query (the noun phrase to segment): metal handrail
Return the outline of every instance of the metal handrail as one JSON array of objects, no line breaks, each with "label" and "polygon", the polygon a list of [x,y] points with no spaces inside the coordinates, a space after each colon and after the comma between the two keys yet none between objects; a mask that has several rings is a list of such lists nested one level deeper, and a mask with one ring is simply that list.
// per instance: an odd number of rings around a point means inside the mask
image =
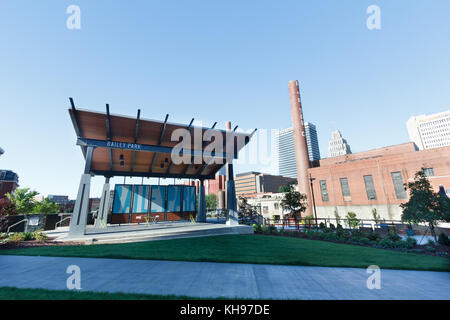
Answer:
[{"label": "metal handrail", "polygon": [[9,235],[9,230],[13,227],[25,221],[27,221],[29,220],[25,218],[25,219],[22,220],[8,227],[7,232]]},{"label": "metal handrail", "polygon": [[64,221],[71,218],[71,216],[67,216],[69,217],[64,217],[66,218],[62,219],[55,224],[55,229],[56,229],[58,224],[60,224]]}]

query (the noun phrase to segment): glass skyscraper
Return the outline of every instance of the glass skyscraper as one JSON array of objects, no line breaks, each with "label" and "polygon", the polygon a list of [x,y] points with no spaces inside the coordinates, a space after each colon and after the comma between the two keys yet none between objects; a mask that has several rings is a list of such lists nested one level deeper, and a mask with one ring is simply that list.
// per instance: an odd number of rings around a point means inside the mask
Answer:
[{"label": "glass skyscraper", "polygon": [[[295,151],[293,132],[293,128],[288,128],[279,131],[278,136],[278,154],[279,174],[286,177],[297,178]],[[308,150],[308,156],[310,161],[315,161],[320,159],[320,152],[318,142],[316,126],[309,122],[305,122],[305,133]]]}]

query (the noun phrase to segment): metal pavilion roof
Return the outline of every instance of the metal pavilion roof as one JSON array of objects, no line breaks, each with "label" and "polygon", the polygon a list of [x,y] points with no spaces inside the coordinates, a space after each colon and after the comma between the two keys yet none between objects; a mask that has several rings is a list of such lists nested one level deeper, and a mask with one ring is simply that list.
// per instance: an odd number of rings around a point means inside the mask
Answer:
[{"label": "metal pavilion roof", "polygon": [[[91,174],[109,177],[116,176],[156,177],[169,178],[212,179],[224,164],[226,159],[237,158],[238,153],[250,140],[256,129],[250,134],[236,132],[237,125],[233,131],[228,131],[215,129],[216,123],[210,128],[192,126],[193,118],[188,126],[169,122],[167,114],[164,121],[141,119],[139,109],[136,118],[110,114],[108,103],[104,113],[100,112],[77,109],[72,98],[70,98],[71,106],[69,112],[77,137],[77,143],[81,148],[85,157],[89,146],[94,148],[89,169]],[[172,159],[172,152],[182,139],[171,141],[172,133],[177,129],[185,129],[186,136],[191,135],[191,145],[185,145],[180,154],[190,154],[188,163],[175,163]],[[209,136],[222,136],[223,142],[223,149],[215,152],[208,145],[212,142],[194,139],[200,133],[203,138],[206,131]],[[217,160],[215,164],[210,161],[211,157]],[[204,156],[210,156],[207,160]]]}]

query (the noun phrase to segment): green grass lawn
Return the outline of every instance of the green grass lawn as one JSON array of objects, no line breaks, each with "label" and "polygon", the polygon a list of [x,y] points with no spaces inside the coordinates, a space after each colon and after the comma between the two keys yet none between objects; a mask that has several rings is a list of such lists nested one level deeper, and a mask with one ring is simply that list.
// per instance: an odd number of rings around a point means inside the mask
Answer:
[{"label": "green grass lawn", "polygon": [[366,268],[370,265],[377,265],[381,268],[419,270],[450,271],[450,259],[443,257],[415,254],[374,248],[369,247],[287,237],[259,235],[224,235],[219,236],[153,241],[134,243],[48,247],[41,247],[25,249],[3,250],[0,254],[21,255],[75,257],[170,260],[222,262],[268,264],[314,266],[341,267],[355,267]]},{"label": "green grass lawn", "polygon": [[160,295],[134,294],[98,292],[81,292],[65,290],[57,290],[35,289],[8,287],[0,287],[0,300],[183,300],[198,299],[196,298],[182,296],[168,295],[164,296]]}]

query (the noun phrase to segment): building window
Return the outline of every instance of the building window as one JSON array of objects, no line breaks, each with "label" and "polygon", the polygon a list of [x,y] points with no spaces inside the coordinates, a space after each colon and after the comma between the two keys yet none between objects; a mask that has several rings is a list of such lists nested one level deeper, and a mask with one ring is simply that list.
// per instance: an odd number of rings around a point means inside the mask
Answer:
[{"label": "building window", "polygon": [[263,206],[263,214],[265,214],[269,213],[269,207],[267,206]]},{"label": "building window", "polygon": [[351,199],[349,199],[351,195],[350,194],[349,186],[348,182],[348,178],[340,178],[340,181],[342,193],[343,196],[345,201],[349,201]]},{"label": "building window", "polygon": [[368,200],[376,200],[377,198],[372,175],[367,175],[363,177],[365,178],[364,179]]},{"label": "building window", "polygon": [[405,199],[407,198],[406,189],[405,189],[402,177],[401,172],[392,172],[391,174],[397,199]]},{"label": "building window", "polygon": [[327,188],[326,180],[320,180],[320,187],[321,191],[322,201],[327,202],[325,201],[329,201],[328,193]]},{"label": "building window", "polygon": [[424,173],[426,177],[430,177],[434,176],[434,172],[433,168],[424,168]]},{"label": "building window", "polygon": [[274,203],[274,209],[278,210],[279,208],[279,204],[278,203]]}]

